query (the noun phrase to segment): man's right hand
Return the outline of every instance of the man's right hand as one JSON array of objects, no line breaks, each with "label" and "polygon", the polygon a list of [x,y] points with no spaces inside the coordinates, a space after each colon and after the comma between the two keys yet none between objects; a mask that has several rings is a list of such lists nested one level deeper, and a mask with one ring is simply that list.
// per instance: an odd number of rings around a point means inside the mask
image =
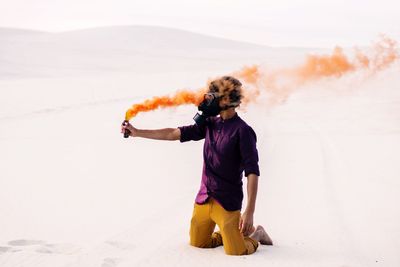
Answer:
[{"label": "man's right hand", "polygon": [[128,122],[129,123],[123,124],[121,126],[121,133],[125,134],[125,130],[127,130],[131,133],[130,134],[129,136],[133,137],[137,136],[137,129],[134,127]]}]

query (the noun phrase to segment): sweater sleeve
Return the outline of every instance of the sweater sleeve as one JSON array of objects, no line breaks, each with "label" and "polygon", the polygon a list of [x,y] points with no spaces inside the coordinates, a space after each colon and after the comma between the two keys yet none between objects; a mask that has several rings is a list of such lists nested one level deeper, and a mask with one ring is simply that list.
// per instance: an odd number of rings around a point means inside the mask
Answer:
[{"label": "sweater sleeve", "polygon": [[196,125],[198,124],[195,124],[191,125],[178,127],[180,130],[181,131],[180,142],[195,141],[197,141],[205,138],[206,132],[206,128],[203,124],[203,126]]},{"label": "sweater sleeve", "polygon": [[250,126],[246,125],[240,129],[239,134],[239,144],[242,163],[246,178],[250,174],[256,174],[258,177],[260,174],[258,162],[259,161],[257,148],[256,145],[257,139],[256,134]]}]

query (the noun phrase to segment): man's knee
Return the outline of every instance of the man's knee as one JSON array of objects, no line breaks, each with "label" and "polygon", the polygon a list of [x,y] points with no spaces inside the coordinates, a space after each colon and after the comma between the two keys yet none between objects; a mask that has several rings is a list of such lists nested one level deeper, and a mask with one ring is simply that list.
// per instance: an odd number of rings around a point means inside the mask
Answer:
[{"label": "man's knee", "polygon": [[193,237],[191,235],[190,240],[190,245],[199,248],[211,248],[215,247],[212,237],[207,237],[203,236]]},{"label": "man's knee", "polygon": [[225,227],[221,229],[222,239],[223,241],[225,254],[230,255],[247,255],[251,254],[255,252],[255,249],[253,249],[253,244],[249,243],[248,241],[244,239],[243,235],[239,231],[238,227],[234,226],[231,225],[233,224],[229,224],[224,226]]},{"label": "man's knee", "polygon": [[208,241],[207,234],[202,228],[197,226],[194,219],[192,222],[190,230],[190,245],[199,248],[206,248],[208,244],[207,245]]},{"label": "man's knee", "polygon": [[220,246],[223,244],[221,235],[217,232],[214,232],[211,236],[209,235],[203,235],[205,236],[199,235],[190,235],[190,245],[200,248],[212,248]]},{"label": "man's knee", "polygon": [[205,248],[207,247],[205,242],[201,242],[198,240],[190,239],[190,245],[198,248]]},{"label": "man's knee", "polygon": [[258,244],[254,241],[244,240],[244,242],[241,240],[235,240],[237,241],[225,242],[224,245],[224,250],[227,255],[234,255],[238,256],[243,255],[249,255],[255,253],[258,247]]},{"label": "man's knee", "polygon": [[248,255],[247,250],[231,249],[227,248],[229,249],[224,249],[226,255],[235,256]]}]

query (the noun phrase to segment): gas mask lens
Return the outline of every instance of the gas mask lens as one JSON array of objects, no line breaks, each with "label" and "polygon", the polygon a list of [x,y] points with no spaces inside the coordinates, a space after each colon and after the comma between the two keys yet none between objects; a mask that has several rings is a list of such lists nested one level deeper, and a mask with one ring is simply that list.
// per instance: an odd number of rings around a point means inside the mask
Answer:
[{"label": "gas mask lens", "polygon": [[204,100],[206,103],[206,105],[208,105],[218,97],[218,94],[216,93],[207,93],[205,94],[204,95]]}]

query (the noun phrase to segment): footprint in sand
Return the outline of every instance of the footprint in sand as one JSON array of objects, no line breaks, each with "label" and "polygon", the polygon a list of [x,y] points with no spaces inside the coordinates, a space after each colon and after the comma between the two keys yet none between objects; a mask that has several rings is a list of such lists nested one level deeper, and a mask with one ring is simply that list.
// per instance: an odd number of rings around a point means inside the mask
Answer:
[{"label": "footprint in sand", "polygon": [[101,267],[113,267],[117,266],[120,261],[120,259],[116,258],[105,258],[102,263]]},{"label": "footprint in sand", "polygon": [[8,242],[8,245],[13,246],[28,246],[37,245],[41,245],[45,244],[45,241],[39,240],[32,240],[21,239],[17,240],[13,240]]},{"label": "footprint in sand", "polygon": [[65,254],[67,255],[74,254],[80,251],[80,248],[74,245],[70,244],[44,244],[35,251],[39,253],[58,254]]},{"label": "footprint in sand", "polygon": [[135,248],[136,246],[133,244],[125,242],[116,241],[108,240],[110,241],[106,241],[105,243],[119,249],[124,250],[130,250]]},{"label": "footprint in sand", "polygon": [[21,250],[15,248],[9,247],[0,246],[0,254],[1,254],[9,252],[17,252]]},{"label": "footprint in sand", "polygon": [[[23,250],[29,250],[34,251],[39,253],[58,254],[74,254],[80,251],[80,248],[71,244],[49,244],[42,240],[35,240],[21,239],[16,240],[8,241],[8,245],[21,248],[24,247]],[[12,247],[0,247],[0,253],[11,252],[21,251],[21,249],[17,249]]]}]

